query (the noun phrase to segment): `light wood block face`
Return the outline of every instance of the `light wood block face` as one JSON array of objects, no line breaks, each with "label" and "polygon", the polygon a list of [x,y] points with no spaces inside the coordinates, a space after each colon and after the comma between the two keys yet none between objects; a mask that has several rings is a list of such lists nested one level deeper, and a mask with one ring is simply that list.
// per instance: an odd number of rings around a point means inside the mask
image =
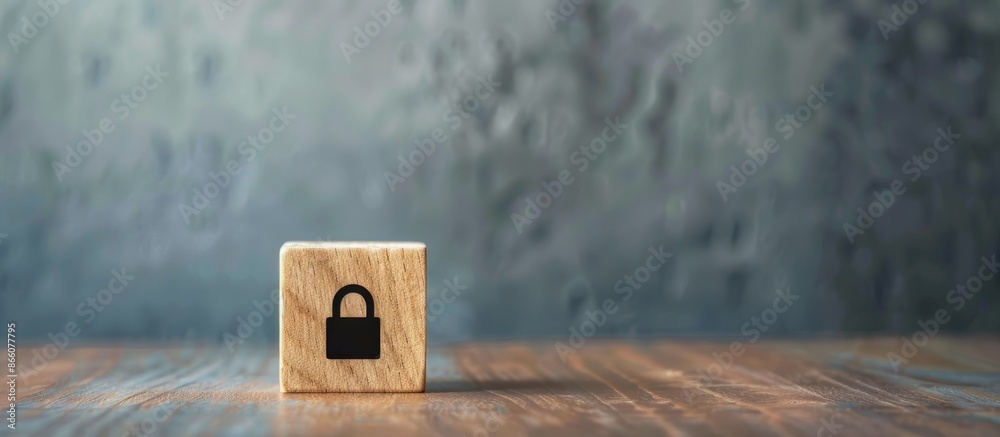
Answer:
[{"label": "light wood block face", "polygon": [[[425,390],[426,364],[426,246],[422,243],[380,242],[290,242],[282,246],[280,254],[280,354],[279,375],[281,392],[421,392]],[[332,317],[334,296],[344,287],[351,284],[361,285],[369,291],[374,305],[374,317],[378,318],[378,359],[328,359],[328,328],[332,328],[332,349],[342,348],[354,341],[370,346],[364,339],[364,331],[372,329],[371,323],[358,318],[366,317],[366,301],[357,293],[346,294],[340,309],[342,324],[328,325],[328,318]]]}]

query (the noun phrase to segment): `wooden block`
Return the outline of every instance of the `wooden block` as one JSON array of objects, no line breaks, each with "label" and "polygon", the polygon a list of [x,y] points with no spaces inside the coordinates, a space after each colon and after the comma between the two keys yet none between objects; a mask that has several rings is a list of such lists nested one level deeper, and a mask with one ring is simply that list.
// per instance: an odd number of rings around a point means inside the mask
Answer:
[{"label": "wooden block", "polygon": [[[279,366],[280,388],[282,392],[421,392],[425,390],[426,362],[426,246],[422,243],[388,242],[288,242],[280,250],[280,359]],[[366,302],[359,293],[346,293],[341,307],[341,317],[330,323],[335,295],[350,284],[360,285],[370,292],[378,326],[366,317]],[[379,341],[375,351],[365,336],[373,329],[378,329],[371,339]],[[328,353],[353,358],[328,358]],[[375,353],[379,358],[357,358]],[[349,287],[345,292],[362,290]]]}]

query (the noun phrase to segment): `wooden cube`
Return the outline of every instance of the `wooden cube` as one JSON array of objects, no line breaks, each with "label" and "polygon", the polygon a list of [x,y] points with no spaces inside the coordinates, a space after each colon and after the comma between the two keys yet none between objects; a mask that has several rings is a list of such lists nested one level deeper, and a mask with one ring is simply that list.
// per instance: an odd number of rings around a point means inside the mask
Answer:
[{"label": "wooden cube", "polygon": [[[279,377],[281,392],[421,392],[425,390],[426,362],[426,246],[422,243],[390,242],[290,242],[283,245],[280,252],[280,347]],[[363,289],[370,293],[375,318],[368,317]],[[343,295],[339,318],[335,317],[334,300],[338,294]]]}]

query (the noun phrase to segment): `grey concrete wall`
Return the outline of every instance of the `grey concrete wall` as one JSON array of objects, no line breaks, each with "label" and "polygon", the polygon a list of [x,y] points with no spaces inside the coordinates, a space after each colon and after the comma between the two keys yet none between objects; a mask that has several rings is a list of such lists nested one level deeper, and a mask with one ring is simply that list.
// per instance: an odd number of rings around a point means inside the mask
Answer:
[{"label": "grey concrete wall", "polygon": [[[279,2],[74,0],[66,3],[3,2],[0,28],[7,37],[0,61],[0,317],[19,321],[21,334],[43,338],[72,321],[82,327],[79,339],[190,338],[223,341],[277,288],[277,250],[285,240],[419,240],[429,245],[429,340],[538,336],[566,338],[608,301],[616,308],[594,335],[614,336],[678,334],[781,335],[815,332],[910,332],[941,307],[953,313],[947,330],[998,331],[998,284],[987,280],[981,292],[964,297],[950,293],[998,251],[997,55],[1000,8],[994,3],[933,1],[894,15],[892,2],[698,1],[555,2],[551,1],[402,1],[394,14],[389,1]],[[789,291],[792,306],[767,322],[754,322],[776,303],[778,289]],[[245,341],[276,341],[277,318],[271,315]],[[916,162],[949,126],[959,139],[939,143],[933,162]],[[897,192],[883,214],[870,205],[896,182]],[[116,275],[133,276],[119,293],[101,292]],[[860,207],[878,214],[870,228],[856,210]],[[560,195],[547,203],[544,184]],[[650,262],[651,250],[671,253]]]}]

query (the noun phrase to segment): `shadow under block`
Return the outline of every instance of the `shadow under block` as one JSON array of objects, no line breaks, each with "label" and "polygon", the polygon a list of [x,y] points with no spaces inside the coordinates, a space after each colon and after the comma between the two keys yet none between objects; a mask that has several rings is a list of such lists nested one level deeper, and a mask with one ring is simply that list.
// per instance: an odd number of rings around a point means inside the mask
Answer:
[{"label": "shadow under block", "polygon": [[[421,392],[425,390],[426,366],[426,246],[422,243],[372,242],[290,242],[283,245],[280,252],[280,340],[279,377],[281,392]],[[327,319],[332,316],[334,298],[340,288],[357,283],[370,291],[374,305],[374,316],[379,319],[380,354],[378,359],[327,359]],[[341,318],[366,317],[365,301],[358,293],[346,294],[341,306]],[[333,342],[349,334],[337,332]]]}]

